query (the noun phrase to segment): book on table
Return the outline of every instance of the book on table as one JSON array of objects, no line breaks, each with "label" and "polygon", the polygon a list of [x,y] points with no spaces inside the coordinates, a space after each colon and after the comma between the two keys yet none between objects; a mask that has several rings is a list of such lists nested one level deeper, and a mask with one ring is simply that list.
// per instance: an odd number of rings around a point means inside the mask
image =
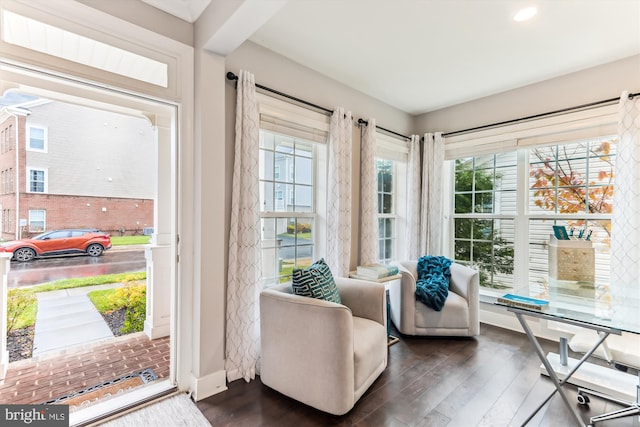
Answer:
[{"label": "book on table", "polygon": [[511,306],[524,308],[528,309],[541,310],[549,304],[547,300],[538,299],[529,297],[511,294],[506,294],[496,300],[498,303]]},{"label": "book on table", "polygon": [[397,275],[399,271],[397,266],[386,265],[382,264],[369,264],[367,265],[358,266],[356,272],[358,276],[371,279],[378,279],[386,277],[391,276]]}]

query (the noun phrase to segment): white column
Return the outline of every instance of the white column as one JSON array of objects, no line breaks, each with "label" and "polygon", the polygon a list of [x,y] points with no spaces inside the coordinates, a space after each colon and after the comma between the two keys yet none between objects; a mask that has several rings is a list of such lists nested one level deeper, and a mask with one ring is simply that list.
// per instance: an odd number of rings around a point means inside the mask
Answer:
[{"label": "white column", "polygon": [[173,202],[175,197],[174,182],[176,170],[172,158],[172,129],[170,123],[159,124],[155,122],[156,118],[152,117],[152,121],[155,125],[157,146],[156,155],[156,175],[154,209],[154,230],[151,238],[151,242],[145,249],[145,256],[147,263],[146,318],[144,324],[144,332],[152,339],[163,337],[170,335],[171,325],[171,299],[173,279],[175,277],[176,253],[174,242],[175,230],[175,211]]},{"label": "white column", "polygon": [[2,308],[0,315],[0,381],[5,378],[9,362],[9,354],[7,350],[7,305],[8,301],[7,288],[7,276],[10,269],[10,260],[13,254],[7,253],[0,253],[0,276],[2,279],[0,285],[0,303]]}]

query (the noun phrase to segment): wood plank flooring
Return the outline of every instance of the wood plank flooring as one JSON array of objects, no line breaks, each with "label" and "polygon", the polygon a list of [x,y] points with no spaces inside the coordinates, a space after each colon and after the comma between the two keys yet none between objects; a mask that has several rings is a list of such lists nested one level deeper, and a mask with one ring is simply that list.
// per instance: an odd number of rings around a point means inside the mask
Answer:
[{"label": "wood plank flooring", "polygon": [[[197,405],[213,426],[252,426],[304,427],[319,426],[456,427],[489,426],[496,427],[519,426],[554,388],[550,380],[539,373],[540,363],[525,335],[482,324],[480,337],[473,338],[401,337],[400,341],[389,348],[388,367],[348,414],[340,417],[329,415],[292,400],[263,385],[258,378],[250,383],[240,380],[230,383],[228,390],[200,401]],[[527,425],[533,427],[562,427],[576,424],[560,396],[556,394]],[[618,404],[593,397],[589,406],[577,405],[575,386],[567,386],[571,402],[576,405],[586,425],[591,416],[621,408]],[[596,427],[640,427],[640,422],[637,416],[597,423]],[[557,343],[543,342],[544,351],[557,351]]]}]

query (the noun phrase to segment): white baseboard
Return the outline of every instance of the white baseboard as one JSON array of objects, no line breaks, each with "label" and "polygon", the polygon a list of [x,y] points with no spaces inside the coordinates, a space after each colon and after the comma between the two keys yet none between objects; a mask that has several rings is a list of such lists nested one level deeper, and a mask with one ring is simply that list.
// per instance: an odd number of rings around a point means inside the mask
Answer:
[{"label": "white baseboard", "polygon": [[226,371],[222,370],[203,377],[197,378],[192,375],[190,377],[190,388],[192,392],[192,396],[195,401],[199,401],[208,397],[227,390],[226,379]]}]

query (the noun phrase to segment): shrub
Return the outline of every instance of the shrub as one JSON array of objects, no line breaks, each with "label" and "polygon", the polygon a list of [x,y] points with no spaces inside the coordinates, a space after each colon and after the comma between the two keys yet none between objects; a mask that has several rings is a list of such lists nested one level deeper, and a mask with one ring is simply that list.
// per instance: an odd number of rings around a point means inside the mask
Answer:
[{"label": "shrub", "polygon": [[124,324],[120,331],[123,334],[142,331],[144,328],[144,321],[146,317],[146,285],[130,284],[116,289],[114,293],[108,297],[110,301],[114,306],[126,307],[126,311]]},{"label": "shrub", "polygon": [[[292,224],[288,224],[287,227],[287,234],[307,233],[311,231],[311,224],[309,223],[300,223],[298,222],[295,226]],[[295,233],[294,231],[295,228]]]},{"label": "shrub", "polygon": [[25,315],[27,310],[36,303],[36,297],[34,292],[28,289],[20,288],[12,288],[8,290],[7,297],[7,334],[9,334],[18,324],[22,316]]}]

